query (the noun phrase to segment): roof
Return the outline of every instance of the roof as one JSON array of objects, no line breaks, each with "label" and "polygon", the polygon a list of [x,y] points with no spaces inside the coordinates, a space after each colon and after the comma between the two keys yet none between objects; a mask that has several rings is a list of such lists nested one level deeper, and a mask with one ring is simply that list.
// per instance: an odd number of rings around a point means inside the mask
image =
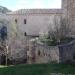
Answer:
[{"label": "roof", "polygon": [[57,14],[55,13],[60,14],[62,13],[62,9],[21,9],[16,11],[15,11],[7,13],[7,14],[11,15],[12,14]]}]

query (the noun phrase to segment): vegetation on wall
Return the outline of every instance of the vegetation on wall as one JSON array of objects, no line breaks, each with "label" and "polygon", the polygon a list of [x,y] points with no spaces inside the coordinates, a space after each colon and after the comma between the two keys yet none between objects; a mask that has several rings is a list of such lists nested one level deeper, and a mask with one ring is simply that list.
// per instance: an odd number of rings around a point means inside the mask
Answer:
[{"label": "vegetation on wall", "polygon": [[[59,44],[60,45],[60,44],[65,44],[75,39],[70,36],[71,35],[72,28],[69,22],[68,23],[66,19],[63,19],[61,18],[61,20],[59,21],[58,20],[54,18],[54,29],[53,29],[50,27],[50,29],[48,33],[48,35],[45,36],[43,36],[43,39],[41,39],[41,42],[46,43],[47,45],[49,45],[49,46],[54,46]],[[50,25],[51,26],[51,25]]]}]

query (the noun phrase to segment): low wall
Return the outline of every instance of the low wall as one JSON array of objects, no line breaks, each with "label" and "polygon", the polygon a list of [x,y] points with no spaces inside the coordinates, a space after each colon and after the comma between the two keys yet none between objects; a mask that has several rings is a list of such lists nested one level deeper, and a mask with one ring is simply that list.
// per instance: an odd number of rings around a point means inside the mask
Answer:
[{"label": "low wall", "polygon": [[[67,44],[55,46],[48,46],[35,43],[33,46],[35,47],[30,51],[34,52],[32,53],[32,57],[36,57],[35,58],[35,63],[46,63],[53,62],[60,63],[65,62],[70,63],[71,62],[75,62],[75,40],[73,40],[73,41]],[[35,56],[33,56],[33,55],[34,55]]]},{"label": "low wall", "polygon": [[[28,53],[30,53],[28,55],[30,59],[29,62],[30,63],[45,63],[54,62],[59,63],[59,50],[58,46],[48,46],[39,44],[35,42],[31,42],[30,45]],[[35,61],[33,62],[30,61]]]},{"label": "low wall", "polygon": [[[67,44],[58,46],[48,46],[43,44],[39,44],[35,42],[29,42],[28,46],[27,44],[23,45],[25,44],[22,45],[23,41],[22,43],[19,43],[18,39],[17,42],[18,40],[18,44],[13,42],[9,47],[8,51],[9,49],[8,54],[8,59],[9,59],[15,63],[19,63],[24,61],[25,64],[25,62],[28,63],[43,63],[56,62],[56,63],[63,62],[70,62],[70,61],[75,63],[75,40]],[[0,54],[0,58],[3,53],[4,53],[1,49]],[[12,44],[12,48],[11,46]],[[1,57],[0,59],[1,61]]]},{"label": "low wall", "polygon": [[59,48],[56,46],[48,46],[37,44],[36,47],[36,62],[38,63],[42,63],[55,62],[59,63]]},{"label": "low wall", "polygon": [[60,62],[65,62],[70,63],[71,62],[75,62],[75,40],[73,40],[73,41],[67,44],[58,46],[59,48],[59,50]]}]

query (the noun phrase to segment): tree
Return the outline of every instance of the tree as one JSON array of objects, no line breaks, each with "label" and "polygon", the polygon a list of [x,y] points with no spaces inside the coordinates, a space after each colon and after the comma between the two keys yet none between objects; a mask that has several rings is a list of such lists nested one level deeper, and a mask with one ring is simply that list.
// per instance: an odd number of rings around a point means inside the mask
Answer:
[{"label": "tree", "polygon": [[2,41],[5,41],[7,38],[7,27],[8,21],[4,19],[1,19],[0,22],[0,37]]},{"label": "tree", "polygon": [[2,53],[6,55],[6,59],[5,62],[6,60],[6,64],[7,66],[7,61],[8,53],[6,52],[8,52],[7,48],[8,46],[6,40],[7,42],[7,26],[9,22],[7,20],[3,19],[1,19],[0,22],[0,34],[1,44],[0,48],[1,47],[3,51],[4,52]]},{"label": "tree", "polygon": [[51,40],[56,39],[56,42],[60,42],[62,38],[63,39],[66,38],[67,36],[68,38],[70,34],[72,29],[70,23],[68,22],[71,22],[66,20],[68,19],[65,19],[61,17],[60,16],[60,21],[58,21],[58,19],[56,17],[55,15],[54,22],[54,28],[53,30],[50,26],[51,30],[50,29],[48,33],[50,38],[51,39],[53,39]]}]

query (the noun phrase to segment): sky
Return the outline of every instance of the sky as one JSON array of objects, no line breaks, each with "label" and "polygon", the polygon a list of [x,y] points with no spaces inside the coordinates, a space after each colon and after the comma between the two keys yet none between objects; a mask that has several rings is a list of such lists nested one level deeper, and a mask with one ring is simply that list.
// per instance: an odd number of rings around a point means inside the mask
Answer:
[{"label": "sky", "polygon": [[48,9],[55,8],[53,9],[57,8],[61,8],[61,0],[0,0],[0,6],[2,6],[6,7],[11,10],[14,11],[20,9],[40,9],[38,8],[42,9],[45,8],[43,9]]}]

